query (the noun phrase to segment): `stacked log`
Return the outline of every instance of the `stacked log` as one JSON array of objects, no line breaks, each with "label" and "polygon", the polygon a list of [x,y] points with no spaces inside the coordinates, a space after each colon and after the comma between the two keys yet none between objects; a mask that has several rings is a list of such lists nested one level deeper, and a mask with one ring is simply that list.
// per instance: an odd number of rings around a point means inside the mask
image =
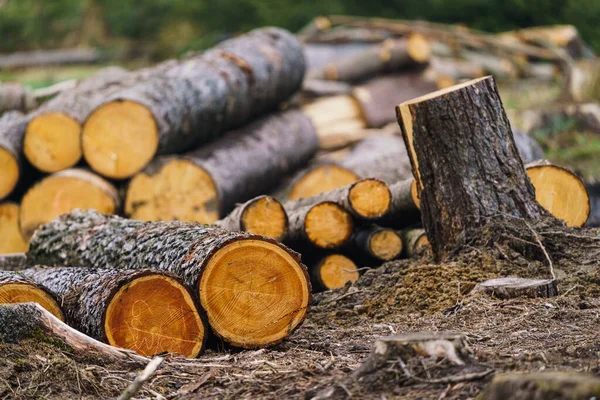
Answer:
[{"label": "stacked log", "polygon": [[15,253],[26,251],[28,246],[27,243],[23,237],[19,225],[19,205],[12,202],[0,202],[0,254]]},{"label": "stacked log", "polygon": [[353,260],[341,254],[334,253],[325,255],[310,263],[310,275],[313,286],[316,291],[321,291],[334,289],[342,287],[349,283],[354,283],[359,277],[358,267]]},{"label": "stacked log", "polygon": [[0,270],[0,304],[23,303],[34,302],[39,304],[60,320],[64,320],[64,314],[54,294],[47,288],[26,277],[11,271],[4,271]]},{"label": "stacked log", "polygon": [[330,201],[323,201],[312,205],[308,205],[294,209],[290,208],[285,208],[289,218],[289,229],[287,240],[293,248],[304,249],[306,245],[322,249],[337,249],[348,243],[351,238],[354,227],[354,222],[350,213],[337,203]]},{"label": "stacked log", "polygon": [[23,177],[24,169],[22,151],[22,144],[26,121],[21,113],[17,111],[11,111],[3,114],[0,118],[0,200],[5,198],[11,194],[16,188],[18,183]]},{"label": "stacked log", "polygon": [[390,261],[396,259],[401,255],[403,248],[403,242],[401,237],[395,230],[375,225],[370,225],[356,230],[354,234],[353,243],[357,251],[361,251],[363,255],[373,260],[380,261]]}]

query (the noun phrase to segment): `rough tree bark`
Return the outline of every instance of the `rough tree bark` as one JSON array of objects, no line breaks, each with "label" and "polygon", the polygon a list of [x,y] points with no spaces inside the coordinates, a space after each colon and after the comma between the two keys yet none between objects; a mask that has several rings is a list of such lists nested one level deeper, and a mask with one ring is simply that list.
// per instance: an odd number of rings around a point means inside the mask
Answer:
[{"label": "rough tree bark", "polygon": [[520,297],[527,297],[531,298],[544,297],[544,298],[558,296],[558,288],[555,279],[527,279],[515,277],[508,277],[506,278],[499,278],[487,280],[478,284],[476,289],[484,291],[487,294],[505,300]]},{"label": "rough tree bark", "polygon": [[27,259],[25,253],[17,252],[15,253],[10,253],[0,254],[0,271],[18,271],[27,268]]},{"label": "rough tree bark", "polygon": [[32,263],[51,265],[76,265],[81,267],[96,268],[110,266],[117,269],[143,269],[148,268],[172,272],[191,287],[207,314],[209,324],[217,335],[232,345],[251,348],[262,347],[280,342],[298,327],[304,319],[310,302],[310,285],[306,268],[300,263],[298,254],[272,239],[241,232],[235,232],[183,222],[145,222],[104,215],[91,211],[77,211],[64,215],[37,230],[31,242],[28,257]]},{"label": "rough tree bark", "polygon": [[34,267],[21,271],[22,275],[49,289],[59,297],[68,324],[86,335],[114,346],[133,350],[142,355],[149,356],[164,352],[179,354],[191,358],[196,357],[203,351],[208,332],[190,292],[173,274],[148,270],[124,270],[60,267]]},{"label": "rough tree bark", "polygon": [[36,302],[55,316],[61,320],[64,320],[64,315],[54,293],[44,286],[18,273],[11,271],[4,271],[0,270],[0,304],[13,303],[19,303]]},{"label": "rough tree bark", "polygon": [[424,229],[406,229],[401,231],[401,235],[403,242],[403,246],[405,251],[405,255],[409,258],[421,253],[423,249],[430,248],[430,244]]}]

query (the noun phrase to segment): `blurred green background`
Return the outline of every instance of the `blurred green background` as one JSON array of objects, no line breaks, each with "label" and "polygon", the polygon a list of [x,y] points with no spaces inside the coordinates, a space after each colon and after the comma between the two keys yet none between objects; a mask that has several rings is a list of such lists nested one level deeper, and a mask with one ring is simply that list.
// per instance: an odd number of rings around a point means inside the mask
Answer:
[{"label": "blurred green background", "polygon": [[111,54],[158,59],[176,56],[188,51],[206,48],[222,38],[260,26],[275,25],[297,31],[317,15],[338,14],[431,20],[440,22],[463,23],[470,27],[495,32],[530,26],[567,23],[576,25],[584,39],[596,50],[600,50],[600,0],[343,0],[105,0],[0,0],[0,52],[4,53],[22,50],[83,46],[101,47]]}]

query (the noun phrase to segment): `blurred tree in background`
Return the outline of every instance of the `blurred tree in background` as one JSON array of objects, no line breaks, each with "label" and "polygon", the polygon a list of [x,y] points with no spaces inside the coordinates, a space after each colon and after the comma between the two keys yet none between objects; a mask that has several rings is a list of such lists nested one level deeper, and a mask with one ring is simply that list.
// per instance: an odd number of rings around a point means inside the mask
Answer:
[{"label": "blurred tree in background", "polygon": [[317,15],[342,14],[428,20],[449,23],[461,23],[474,28],[494,32],[530,26],[568,23],[577,26],[585,40],[596,49],[600,51],[600,31],[596,27],[600,17],[600,0],[368,0],[117,0],[0,0],[0,52],[72,46],[99,46],[109,50],[131,52],[161,58],[177,55],[189,50],[202,49],[230,35],[264,25],[280,26],[296,31]]}]

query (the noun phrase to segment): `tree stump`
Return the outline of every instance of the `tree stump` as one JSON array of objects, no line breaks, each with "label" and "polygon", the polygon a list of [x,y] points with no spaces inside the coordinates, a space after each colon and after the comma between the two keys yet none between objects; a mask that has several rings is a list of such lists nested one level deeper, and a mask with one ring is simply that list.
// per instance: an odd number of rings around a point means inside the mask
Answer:
[{"label": "tree stump", "polygon": [[540,297],[544,298],[558,296],[558,288],[555,279],[527,279],[515,277],[507,277],[487,280],[478,284],[477,288],[489,295],[503,300],[521,297],[535,298]]}]

